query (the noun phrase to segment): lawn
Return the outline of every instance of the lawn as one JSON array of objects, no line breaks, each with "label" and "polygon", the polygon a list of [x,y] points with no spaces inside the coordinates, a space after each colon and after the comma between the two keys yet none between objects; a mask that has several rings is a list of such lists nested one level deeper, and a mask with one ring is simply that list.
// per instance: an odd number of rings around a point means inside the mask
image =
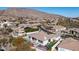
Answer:
[{"label": "lawn", "polygon": [[32,32],[40,30],[37,28],[33,28],[27,27],[24,29],[26,33],[28,32]]}]

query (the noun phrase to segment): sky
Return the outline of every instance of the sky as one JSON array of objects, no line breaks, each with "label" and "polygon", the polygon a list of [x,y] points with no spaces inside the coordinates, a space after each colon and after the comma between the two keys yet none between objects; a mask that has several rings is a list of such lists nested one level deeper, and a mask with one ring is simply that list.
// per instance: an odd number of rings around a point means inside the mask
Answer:
[{"label": "sky", "polygon": [[[79,7],[31,7],[29,8],[33,9],[44,12],[52,14],[56,14],[68,17],[79,17]],[[6,7],[0,7],[0,10],[4,10],[8,8]]]}]

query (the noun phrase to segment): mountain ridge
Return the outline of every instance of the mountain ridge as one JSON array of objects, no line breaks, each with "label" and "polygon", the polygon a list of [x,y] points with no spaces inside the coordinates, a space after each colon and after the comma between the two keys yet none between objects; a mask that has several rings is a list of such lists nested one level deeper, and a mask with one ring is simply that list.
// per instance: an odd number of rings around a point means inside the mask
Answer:
[{"label": "mountain ridge", "polygon": [[[62,17],[61,15],[53,14],[51,14],[44,12],[33,9],[25,8],[9,8],[5,10],[0,10],[0,14],[3,15],[7,15],[20,16],[32,15],[33,17],[33,15],[36,16],[37,16],[37,15],[42,17],[43,16],[57,16],[57,17],[61,16]],[[64,17],[64,16],[63,15],[63,17]]]}]

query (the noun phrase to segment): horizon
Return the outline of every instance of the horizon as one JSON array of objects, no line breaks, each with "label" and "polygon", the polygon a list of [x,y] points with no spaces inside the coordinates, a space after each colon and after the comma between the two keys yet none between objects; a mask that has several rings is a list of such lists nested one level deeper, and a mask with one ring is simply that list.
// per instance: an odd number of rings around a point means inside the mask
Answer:
[{"label": "horizon", "polygon": [[[26,9],[31,9],[39,11],[44,12],[51,14],[55,14],[60,15],[67,17],[79,17],[79,7],[14,7],[17,8],[26,8],[24,9],[28,8]],[[0,7],[0,10],[5,10],[9,8],[12,8],[10,7]]]}]

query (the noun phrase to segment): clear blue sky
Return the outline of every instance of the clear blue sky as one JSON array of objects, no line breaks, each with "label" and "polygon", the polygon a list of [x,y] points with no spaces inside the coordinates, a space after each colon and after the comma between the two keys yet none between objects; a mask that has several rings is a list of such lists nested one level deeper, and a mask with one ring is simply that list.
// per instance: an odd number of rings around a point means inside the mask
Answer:
[{"label": "clear blue sky", "polygon": [[[31,7],[31,9],[33,9],[45,12],[53,14],[56,14],[65,16],[70,17],[79,17],[79,7]],[[7,9],[7,7],[0,7],[0,11],[1,10]]]}]

